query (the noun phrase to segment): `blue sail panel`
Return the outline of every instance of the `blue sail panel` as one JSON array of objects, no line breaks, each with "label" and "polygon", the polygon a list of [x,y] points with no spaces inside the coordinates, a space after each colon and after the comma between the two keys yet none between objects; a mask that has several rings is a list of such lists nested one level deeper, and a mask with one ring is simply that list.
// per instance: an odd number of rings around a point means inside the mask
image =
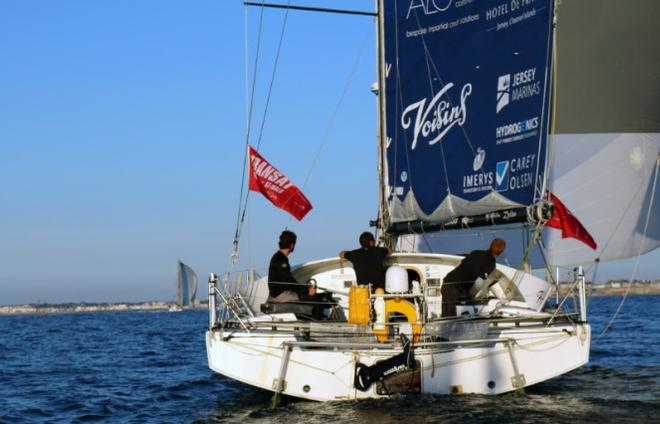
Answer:
[{"label": "blue sail panel", "polygon": [[386,181],[391,222],[413,221],[442,222],[463,215],[473,215],[532,204],[539,196],[544,174],[546,141],[550,99],[553,0],[474,1],[466,0],[395,0],[383,2],[384,22],[386,133]]}]

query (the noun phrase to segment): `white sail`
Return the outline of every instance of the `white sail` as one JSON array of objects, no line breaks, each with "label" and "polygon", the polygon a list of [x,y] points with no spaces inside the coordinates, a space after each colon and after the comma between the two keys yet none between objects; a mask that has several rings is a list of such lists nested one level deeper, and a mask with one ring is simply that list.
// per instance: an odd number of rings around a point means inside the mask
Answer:
[{"label": "white sail", "polygon": [[195,299],[198,280],[196,273],[190,267],[179,260],[177,263],[177,304],[182,307],[193,306]]},{"label": "white sail", "polygon": [[533,227],[518,225],[505,226],[483,227],[452,231],[445,231],[422,234],[415,234],[400,236],[397,241],[396,251],[409,252],[441,253],[463,256],[474,250],[486,250],[494,238],[500,238],[506,241],[506,250],[498,257],[498,261],[512,267],[519,267],[528,247],[531,249],[527,253],[527,263],[536,268],[544,267],[544,260],[537,245],[530,245],[529,241],[533,235]]},{"label": "white sail", "polygon": [[[660,134],[568,134],[558,136],[552,189],[572,213],[579,218],[598,244],[598,248],[594,250],[574,239],[562,239],[560,231],[548,229],[545,234],[549,262],[553,265],[566,265],[592,262],[597,259],[604,260],[622,259],[650,251],[660,246],[660,199],[656,195],[650,205],[653,189],[657,184],[656,164],[660,145]],[[647,215],[650,219],[647,226]]]},{"label": "white sail", "polygon": [[[551,189],[588,230],[598,245],[596,251],[574,239],[562,239],[560,230],[546,228],[543,233],[549,264],[555,266],[571,265],[627,258],[648,252],[660,246],[660,196],[656,195],[650,205],[654,186],[660,185],[656,171],[658,153],[660,149],[660,134],[656,133],[626,134],[564,134],[556,137]],[[400,243],[403,249],[424,252],[466,253],[474,249],[484,249],[494,237],[505,238],[508,246],[504,258],[513,266],[519,261],[527,246],[528,236],[522,227],[514,229],[493,227],[419,235],[405,236]],[[529,263],[533,266],[543,266],[543,260],[535,248],[530,254]],[[646,227],[647,213],[650,221]]]},{"label": "white sail", "polygon": [[[656,0],[639,0],[633,3],[585,0],[562,2],[559,8],[558,26],[557,95],[557,124],[550,184],[551,189],[582,223],[598,244],[596,251],[573,239],[560,239],[559,231],[548,230],[545,235],[551,265],[565,265],[626,258],[650,251],[660,245],[660,211],[657,197],[651,202],[652,193],[657,184],[656,169],[660,145],[660,40],[657,27],[660,9]],[[590,25],[583,25],[588,15]],[[647,215],[650,222],[645,230]]]}]

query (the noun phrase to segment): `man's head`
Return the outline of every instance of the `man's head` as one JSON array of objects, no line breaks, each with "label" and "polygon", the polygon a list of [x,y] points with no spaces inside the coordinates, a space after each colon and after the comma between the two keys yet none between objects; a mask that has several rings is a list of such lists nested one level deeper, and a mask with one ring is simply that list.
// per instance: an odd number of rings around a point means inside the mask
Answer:
[{"label": "man's head", "polygon": [[360,235],[359,240],[359,242],[361,246],[361,247],[365,248],[376,245],[375,244],[375,240],[373,234],[369,232],[364,232]]},{"label": "man's head", "polygon": [[279,240],[279,249],[288,249],[292,252],[294,250],[297,237],[294,232],[288,230],[284,230],[280,235]]},{"label": "man's head", "polygon": [[495,238],[491,243],[489,248],[489,252],[494,256],[496,257],[502,254],[505,249],[506,245],[506,241],[500,238]]}]

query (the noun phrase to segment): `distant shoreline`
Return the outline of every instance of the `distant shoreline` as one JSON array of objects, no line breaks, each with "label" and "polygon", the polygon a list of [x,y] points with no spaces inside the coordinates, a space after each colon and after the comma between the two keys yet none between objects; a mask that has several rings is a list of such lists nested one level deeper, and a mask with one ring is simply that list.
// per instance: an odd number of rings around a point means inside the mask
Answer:
[{"label": "distant shoreline", "polygon": [[[125,312],[168,311],[177,312],[181,310],[175,302],[163,301],[108,303],[88,303],[84,302],[78,303],[50,304],[31,304],[0,306],[0,316],[5,315],[38,314],[85,313],[96,312]],[[594,297],[623,296],[628,289],[628,283],[607,283],[609,284],[588,285],[589,295]],[[647,284],[634,283],[629,290],[629,295],[660,295],[660,281]],[[183,310],[207,310],[207,302],[203,301],[194,306]],[[559,290],[565,295],[570,289],[571,285],[562,283]]]},{"label": "distant shoreline", "polygon": [[[589,296],[599,297],[612,296],[623,296],[627,291],[629,295],[660,295],[660,280],[647,280],[643,281],[635,280],[632,284],[628,281],[624,280],[611,280],[604,284],[592,284],[587,281],[587,289]],[[560,282],[559,289],[562,295],[566,295],[573,285],[572,283]]]},{"label": "distant shoreline", "polygon": [[[160,311],[168,311],[177,312],[182,310],[177,306],[176,302],[157,301],[131,303],[127,302],[111,303],[88,303],[84,302],[78,303],[50,304],[31,304],[0,306],[0,316],[5,315],[34,314],[44,315],[49,314],[74,313],[105,312],[137,312]],[[200,303],[192,307],[187,307],[183,309],[184,310],[207,309],[207,302]]]}]

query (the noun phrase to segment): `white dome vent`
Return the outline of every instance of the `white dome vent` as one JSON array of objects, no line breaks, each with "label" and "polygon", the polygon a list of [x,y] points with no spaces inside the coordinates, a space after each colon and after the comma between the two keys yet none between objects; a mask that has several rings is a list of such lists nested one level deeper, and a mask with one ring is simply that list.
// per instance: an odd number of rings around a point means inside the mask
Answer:
[{"label": "white dome vent", "polygon": [[386,278],[385,288],[387,293],[405,293],[409,291],[408,278],[408,274],[406,270],[398,265],[392,265],[387,269],[386,274]]}]

